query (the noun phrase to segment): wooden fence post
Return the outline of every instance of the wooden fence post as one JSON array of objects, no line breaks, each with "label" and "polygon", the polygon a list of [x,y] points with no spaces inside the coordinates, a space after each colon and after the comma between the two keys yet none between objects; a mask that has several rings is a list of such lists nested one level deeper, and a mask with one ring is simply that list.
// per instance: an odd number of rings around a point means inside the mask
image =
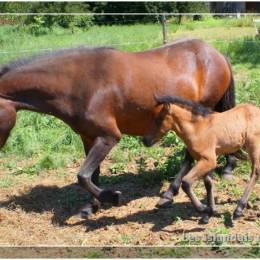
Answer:
[{"label": "wooden fence post", "polygon": [[166,16],[164,15],[163,14],[161,20],[162,26],[163,40],[163,44],[166,44],[168,40],[167,37],[167,33],[166,20]]}]

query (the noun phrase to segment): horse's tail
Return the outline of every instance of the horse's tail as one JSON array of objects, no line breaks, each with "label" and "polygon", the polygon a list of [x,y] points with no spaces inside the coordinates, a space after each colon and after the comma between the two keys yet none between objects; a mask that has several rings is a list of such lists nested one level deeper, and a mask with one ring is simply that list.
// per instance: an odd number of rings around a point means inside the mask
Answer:
[{"label": "horse's tail", "polygon": [[232,108],[235,107],[236,104],[235,99],[235,87],[233,74],[230,63],[229,62],[226,57],[226,59],[230,70],[231,76],[231,77],[229,85],[226,91],[223,96],[217,104],[214,110],[218,112],[223,112]]}]

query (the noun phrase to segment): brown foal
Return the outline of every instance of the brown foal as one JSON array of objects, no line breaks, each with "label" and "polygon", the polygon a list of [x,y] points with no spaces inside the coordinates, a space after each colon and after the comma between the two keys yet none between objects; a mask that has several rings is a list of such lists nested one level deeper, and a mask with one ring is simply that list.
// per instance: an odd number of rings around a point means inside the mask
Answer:
[{"label": "brown foal", "polygon": [[[169,130],[174,130],[186,145],[190,155],[197,161],[194,166],[182,180],[182,188],[191,200],[197,211],[206,214],[203,222],[207,222],[208,218],[215,210],[215,206],[212,185],[212,180],[210,174],[215,168],[217,164],[217,157],[220,155],[233,153],[244,147],[248,153],[252,164],[252,170],[250,179],[233,215],[234,219],[240,217],[246,205],[253,187],[256,183],[260,172],[260,109],[252,104],[242,104],[228,111],[221,113],[214,112],[207,108],[197,103],[179,97],[163,96],[156,99],[158,105],[164,104],[150,132],[144,139],[144,143],[148,146],[153,144]],[[207,193],[207,206],[201,203],[191,189],[192,184],[203,177]]]}]

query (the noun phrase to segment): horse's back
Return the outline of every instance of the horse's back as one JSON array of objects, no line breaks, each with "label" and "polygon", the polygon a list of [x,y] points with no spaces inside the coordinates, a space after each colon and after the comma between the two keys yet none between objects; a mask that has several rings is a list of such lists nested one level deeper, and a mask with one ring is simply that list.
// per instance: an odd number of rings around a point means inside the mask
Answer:
[{"label": "horse's back", "polygon": [[141,90],[148,95],[152,92],[157,94],[178,95],[191,100],[199,101],[208,105],[216,104],[223,95],[231,80],[231,72],[228,64],[224,56],[203,41],[195,39],[177,40],[171,44],[158,48],[142,52],[128,53],[120,53],[123,60],[125,60],[127,69],[124,73],[126,81],[131,84],[131,93],[134,94],[136,89]]}]

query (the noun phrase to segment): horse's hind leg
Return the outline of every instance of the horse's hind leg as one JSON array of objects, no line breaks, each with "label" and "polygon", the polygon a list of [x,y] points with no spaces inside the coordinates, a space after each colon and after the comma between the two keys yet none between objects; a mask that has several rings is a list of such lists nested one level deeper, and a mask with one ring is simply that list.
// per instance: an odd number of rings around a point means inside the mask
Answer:
[{"label": "horse's hind leg", "polygon": [[0,148],[3,147],[6,142],[6,141],[9,136],[10,132],[14,126],[16,121],[16,111],[14,107],[6,101],[0,101]]},{"label": "horse's hind leg", "polygon": [[172,204],[173,196],[177,195],[179,191],[182,181],[183,177],[188,173],[192,166],[193,159],[190,155],[187,150],[186,150],[184,162],[183,163],[180,170],[177,175],[175,179],[170,185],[168,189],[162,196],[162,197],[157,204],[157,207],[167,207],[171,202]]},{"label": "horse's hind leg", "polygon": [[232,154],[230,154],[226,156],[226,164],[223,169],[221,173],[223,177],[224,178],[228,180],[230,180],[232,177],[232,172],[233,170],[236,166],[237,158]]},{"label": "horse's hind leg", "polygon": [[233,219],[237,219],[237,218],[241,217],[243,211],[247,204],[248,200],[253,188],[255,185],[259,177],[260,173],[260,144],[258,143],[259,144],[256,143],[252,152],[250,152],[250,158],[252,162],[252,170],[250,180],[247,185],[242,197],[238,202],[238,204],[236,210],[235,210],[233,215]]}]

